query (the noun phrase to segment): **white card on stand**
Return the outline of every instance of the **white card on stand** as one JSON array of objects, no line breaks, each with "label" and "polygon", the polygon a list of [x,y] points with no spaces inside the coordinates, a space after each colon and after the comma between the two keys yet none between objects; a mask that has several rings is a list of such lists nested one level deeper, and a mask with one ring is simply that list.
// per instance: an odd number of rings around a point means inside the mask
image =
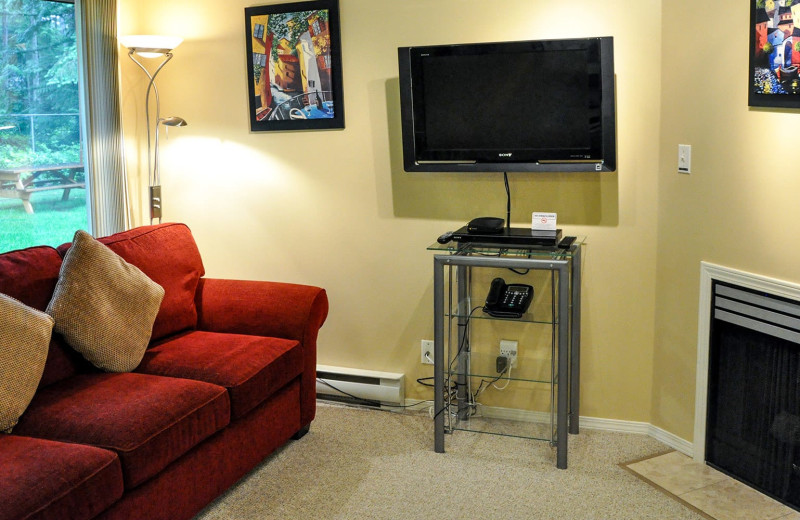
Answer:
[{"label": "white card on stand", "polygon": [[532,230],[540,230],[555,231],[557,228],[557,213],[552,213],[532,212]]}]

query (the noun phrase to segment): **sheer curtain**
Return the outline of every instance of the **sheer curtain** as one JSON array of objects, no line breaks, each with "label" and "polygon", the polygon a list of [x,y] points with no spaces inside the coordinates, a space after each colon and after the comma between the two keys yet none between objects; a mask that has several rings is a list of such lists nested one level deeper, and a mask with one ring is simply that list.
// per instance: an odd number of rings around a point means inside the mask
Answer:
[{"label": "sheer curtain", "polygon": [[119,94],[119,73],[117,31],[117,0],[75,0],[79,60],[82,119],[82,130],[85,146],[84,151],[89,202],[89,221],[92,233],[96,236],[104,236],[130,228],[130,215],[127,176],[125,167]]}]

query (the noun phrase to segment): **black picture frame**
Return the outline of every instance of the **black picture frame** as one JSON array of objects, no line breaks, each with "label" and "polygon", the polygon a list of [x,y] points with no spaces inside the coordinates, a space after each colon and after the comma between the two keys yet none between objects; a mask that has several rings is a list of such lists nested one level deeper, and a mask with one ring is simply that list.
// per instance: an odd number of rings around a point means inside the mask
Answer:
[{"label": "black picture frame", "polygon": [[313,0],[245,8],[245,20],[250,127],[252,132],[271,131],[337,129],[345,127],[338,0]]},{"label": "black picture frame", "polygon": [[784,8],[778,0],[749,0],[751,4],[748,101],[750,107],[800,108],[800,78],[797,74],[800,70],[800,25],[795,26],[795,20],[800,21],[800,4]]}]

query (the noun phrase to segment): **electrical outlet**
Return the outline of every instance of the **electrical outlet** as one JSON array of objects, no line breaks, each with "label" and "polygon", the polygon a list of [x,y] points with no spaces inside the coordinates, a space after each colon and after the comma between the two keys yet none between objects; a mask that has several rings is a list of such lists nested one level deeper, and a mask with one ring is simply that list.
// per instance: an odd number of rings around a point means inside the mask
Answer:
[{"label": "electrical outlet", "polygon": [[501,340],[499,349],[500,351],[500,355],[508,358],[511,368],[517,368],[518,342],[514,340]]},{"label": "electrical outlet", "polygon": [[434,340],[421,340],[421,363],[426,364],[433,364],[434,354]]}]

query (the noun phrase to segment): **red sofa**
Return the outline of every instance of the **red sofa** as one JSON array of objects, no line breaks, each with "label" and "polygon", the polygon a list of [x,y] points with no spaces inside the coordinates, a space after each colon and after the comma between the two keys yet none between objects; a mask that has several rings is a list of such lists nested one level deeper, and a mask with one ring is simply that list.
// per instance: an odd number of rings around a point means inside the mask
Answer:
[{"label": "red sofa", "polygon": [[[99,240],[166,289],[148,349],[140,366],[131,373],[106,373],[94,368],[54,333],[42,379],[34,398],[11,434],[0,434],[0,519],[174,519],[189,519],[281,445],[306,433],[315,415],[316,335],[327,317],[328,303],[324,289],[293,284],[205,278],[201,257],[189,229],[181,223],[142,227]],[[57,281],[62,258],[70,244],[56,249],[43,245],[0,255],[0,291],[38,310],[46,309]]]}]

